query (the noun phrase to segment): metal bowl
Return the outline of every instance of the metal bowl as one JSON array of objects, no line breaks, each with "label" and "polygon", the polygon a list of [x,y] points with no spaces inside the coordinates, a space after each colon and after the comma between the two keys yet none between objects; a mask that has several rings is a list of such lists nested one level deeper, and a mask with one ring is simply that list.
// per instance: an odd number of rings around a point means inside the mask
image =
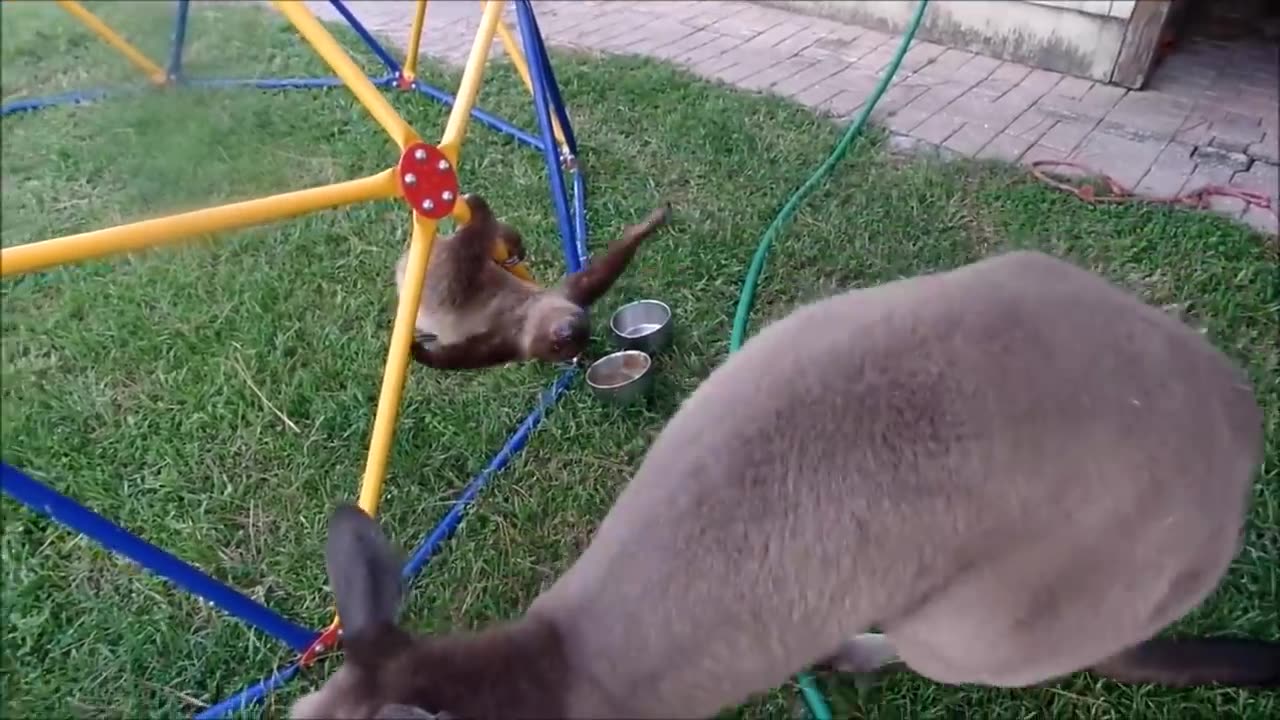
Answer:
[{"label": "metal bowl", "polygon": [[672,309],[660,300],[644,299],[625,304],[614,312],[610,320],[610,329],[615,344],[625,350],[639,350],[651,355],[656,355],[670,346],[674,335],[674,321]]},{"label": "metal bowl", "polygon": [[604,400],[622,405],[641,399],[649,394],[654,384],[654,364],[649,354],[636,350],[624,350],[609,354],[597,360],[588,367],[585,377],[588,385],[596,396]]}]

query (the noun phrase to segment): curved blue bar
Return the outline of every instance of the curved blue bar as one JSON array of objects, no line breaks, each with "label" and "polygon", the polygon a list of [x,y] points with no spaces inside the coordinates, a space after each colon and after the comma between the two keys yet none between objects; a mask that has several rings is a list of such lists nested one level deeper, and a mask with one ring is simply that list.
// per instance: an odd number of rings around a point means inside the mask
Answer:
[{"label": "curved blue bar", "polygon": [[401,74],[402,70],[399,64],[373,36],[346,6],[341,0],[330,0],[330,4],[337,10],[361,39],[383,63],[389,71],[397,76]]},{"label": "curved blue bar", "polygon": [[189,13],[189,0],[177,0],[177,6],[175,12],[175,21],[169,63],[167,70],[167,77],[171,80],[176,80],[180,78],[182,73],[182,64]]},{"label": "curved blue bar", "polygon": [[207,708],[195,716],[195,720],[211,720],[229,717],[258,703],[296,677],[301,666],[295,662],[273,672],[270,676],[227,699]]},{"label": "curved blue bar", "polygon": [[123,556],[281,641],[299,651],[307,650],[318,633],[291,622],[275,612],[173,555],[150,543],[50,487],[30,477],[7,463],[0,463],[0,489],[35,512],[45,515],[67,527],[96,541],[107,549]]},{"label": "curved blue bar", "polygon": [[[471,114],[473,118],[495,130],[504,133],[525,144],[540,151],[544,148],[541,140],[501,118],[478,108],[473,107]],[[450,107],[454,105],[456,101],[455,96],[419,80],[414,80],[413,87],[419,92]]]},{"label": "curved blue bar", "polygon": [[558,146],[551,121],[551,110],[544,63],[545,55],[536,51],[541,43],[534,33],[532,21],[533,10],[528,0],[516,0],[518,23],[521,38],[529,64],[535,109],[543,145],[543,153],[549,176],[550,192],[555,209],[568,273],[581,271],[583,259],[579,256],[578,245],[574,237],[574,226],[570,215],[568,194],[566,189]]}]

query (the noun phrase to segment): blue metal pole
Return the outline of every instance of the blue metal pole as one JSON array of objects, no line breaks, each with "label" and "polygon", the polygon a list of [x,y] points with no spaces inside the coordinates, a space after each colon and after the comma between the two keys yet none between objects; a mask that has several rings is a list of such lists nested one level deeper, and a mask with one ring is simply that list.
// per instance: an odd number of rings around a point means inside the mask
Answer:
[{"label": "blue metal pole", "polygon": [[[471,115],[478,121],[493,129],[510,136],[518,141],[538,150],[542,150],[542,142],[528,132],[497,116],[477,108],[473,108]],[[453,95],[416,79],[412,86],[419,92],[450,107],[455,104],[456,99]]]},{"label": "blue metal pole", "polygon": [[375,55],[380,59],[390,72],[398,76],[401,74],[401,68],[399,64],[373,36],[341,0],[330,0],[331,5],[338,11],[356,33]]},{"label": "blue metal pole", "polygon": [[[325,77],[321,78],[206,78],[186,80],[187,84],[194,86],[218,88],[235,87],[252,87],[262,89],[308,89],[338,87],[344,86],[343,80],[335,77]],[[370,78],[375,85],[382,87],[392,86],[396,81],[396,76],[385,76],[377,78]]]},{"label": "blue metal pole", "polygon": [[573,193],[574,209],[575,232],[577,247],[581,263],[585,264],[590,256],[588,242],[588,228],[586,216],[586,188],[583,168],[579,165],[572,171],[574,189]]},{"label": "blue metal pole", "polygon": [[[232,78],[228,79],[208,78],[183,78],[182,82],[187,85],[212,88],[233,87],[253,87],[261,89],[309,89],[335,87],[341,87],[345,84],[338,78],[327,77],[323,78]],[[16,100],[0,106],[0,117],[62,105],[86,103],[105,98],[112,95],[142,92],[137,88],[123,88],[82,90],[35,98]],[[370,79],[379,87],[392,87],[398,80],[398,75],[389,75]]]},{"label": "blue metal pole", "polygon": [[528,21],[532,26],[536,49],[532,51],[525,49],[531,63],[540,63],[546,80],[546,89],[551,101],[552,107],[561,126],[566,143],[571,153],[577,155],[578,150],[576,140],[558,84],[545,42],[532,7],[528,0],[520,0],[523,4],[528,4]]},{"label": "blue metal pole", "polygon": [[300,667],[296,661],[274,672],[268,677],[244,689],[227,699],[207,708],[195,716],[195,720],[214,720],[229,717],[259,703],[272,693],[278,690],[298,675]]},{"label": "blue metal pole", "polygon": [[35,512],[43,514],[168,580],[299,651],[307,649],[319,634],[294,623],[173,555],[142,539],[50,487],[30,477],[7,463],[0,463],[0,489]]},{"label": "blue metal pole", "polygon": [[[551,197],[556,211],[568,272],[579,272],[582,268],[582,260],[579,256],[578,245],[574,237],[574,227],[569,210],[569,201],[556,140],[552,127],[546,82],[545,70],[540,62],[530,62],[529,67],[533,88],[533,99],[543,145],[543,153],[548,171]],[[530,54],[537,41],[531,19],[532,9],[527,0],[517,0],[518,25],[526,55]]]},{"label": "blue metal pole", "polygon": [[182,64],[189,11],[189,0],[177,0],[175,14],[175,19],[169,63],[167,70],[167,76],[170,81],[180,81],[182,73]]},{"label": "blue metal pole", "polygon": [[[85,103],[104,98],[116,91],[105,89],[89,89],[63,93],[55,95],[11,101],[0,106],[0,117],[20,112],[25,112],[63,105]],[[125,90],[122,92],[129,92],[133,90]]]},{"label": "blue metal pole", "polygon": [[577,368],[572,368],[563,373],[550,388],[544,391],[535,407],[484,469],[471,481],[443,518],[414,551],[403,569],[402,578],[407,582],[415,578],[430,559],[453,533],[462,520],[466,507],[471,504],[491,478],[505,468],[510,462],[526,445],[532,434],[544,418],[548,410],[564,395],[577,375]]}]

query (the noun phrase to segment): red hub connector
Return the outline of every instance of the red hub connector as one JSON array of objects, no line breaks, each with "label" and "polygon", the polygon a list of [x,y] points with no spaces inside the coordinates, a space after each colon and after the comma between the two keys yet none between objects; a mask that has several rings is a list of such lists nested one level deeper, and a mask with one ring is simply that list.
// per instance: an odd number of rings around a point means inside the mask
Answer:
[{"label": "red hub connector", "polygon": [[454,208],[459,192],[459,183],[455,169],[439,148],[419,141],[406,147],[397,166],[398,179],[402,195],[414,212],[423,217],[439,220],[449,216]]},{"label": "red hub connector", "polygon": [[299,660],[299,665],[304,668],[310,667],[319,656],[331,650],[336,650],[341,630],[340,626],[334,625],[324,631],[316,640],[302,655]]}]

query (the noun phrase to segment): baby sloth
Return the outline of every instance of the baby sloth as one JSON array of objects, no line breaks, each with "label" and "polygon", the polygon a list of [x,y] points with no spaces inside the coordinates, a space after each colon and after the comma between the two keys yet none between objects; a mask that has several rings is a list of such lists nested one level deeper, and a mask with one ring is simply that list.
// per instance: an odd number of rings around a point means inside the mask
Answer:
[{"label": "baby sloth", "polygon": [[[471,221],[452,234],[435,240],[416,318],[412,356],[417,362],[441,370],[477,369],[535,359],[551,362],[572,361],[584,351],[590,336],[588,307],[609,290],[628,265],[642,241],[669,219],[669,207],[664,205],[652,211],[641,223],[626,227],[621,238],[579,272],[567,275],[556,287],[544,288],[511,274],[492,260],[493,243],[502,242],[515,262],[525,257],[522,237],[515,227],[497,220],[485,199],[470,193],[462,198],[470,208]],[[406,250],[397,263],[395,277],[398,293],[403,292],[408,254]]]}]

